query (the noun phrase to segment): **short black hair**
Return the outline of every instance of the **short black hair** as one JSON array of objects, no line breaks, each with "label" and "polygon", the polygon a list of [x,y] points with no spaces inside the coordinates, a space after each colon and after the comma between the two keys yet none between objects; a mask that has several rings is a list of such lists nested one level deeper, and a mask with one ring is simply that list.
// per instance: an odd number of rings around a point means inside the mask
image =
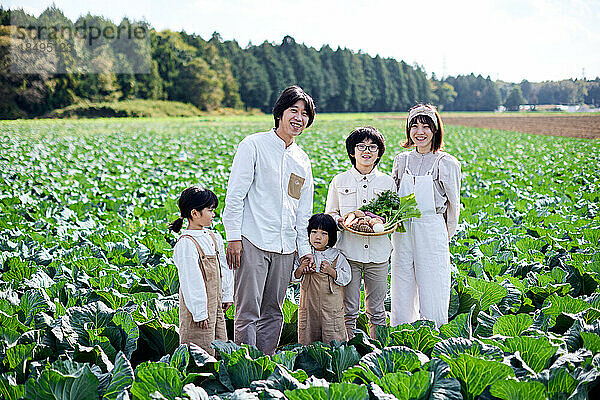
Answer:
[{"label": "short black hair", "polygon": [[312,97],[305,92],[301,87],[295,85],[287,88],[283,91],[277,100],[273,108],[273,113],[275,124],[275,128],[278,128],[279,120],[283,115],[284,111],[294,105],[297,101],[302,100],[305,102],[305,107],[309,117],[307,128],[311,125],[314,120],[315,114],[315,106]]},{"label": "short black hair", "polygon": [[378,156],[373,165],[377,166],[382,157],[385,152],[385,140],[383,134],[375,128],[371,126],[366,126],[364,127],[359,127],[354,129],[346,139],[346,147],[348,155],[353,166],[356,166],[355,151],[356,145],[367,139],[369,139],[378,146]]},{"label": "short black hair", "polygon": [[197,186],[192,186],[183,190],[178,200],[178,206],[180,210],[180,217],[169,225],[169,229],[177,233],[181,230],[184,219],[191,219],[191,211],[195,209],[200,212],[206,208],[218,208],[218,199],[214,192],[208,189]]},{"label": "short black hair", "polygon": [[319,229],[328,232],[328,241],[327,246],[332,247],[336,244],[337,240],[337,226],[334,219],[331,215],[322,213],[317,213],[312,216],[309,220],[307,230],[308,235],[310,236],[310,232],[315,229]]}]

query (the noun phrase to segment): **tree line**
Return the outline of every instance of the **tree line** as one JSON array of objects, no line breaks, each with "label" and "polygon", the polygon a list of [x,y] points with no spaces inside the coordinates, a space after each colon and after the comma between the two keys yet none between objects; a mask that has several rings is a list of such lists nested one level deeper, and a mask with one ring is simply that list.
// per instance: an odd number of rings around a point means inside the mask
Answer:
[{"label": "tree line", "polygon": [[[145,23],[125,19],[118,25],[109,20],[89,14],[71,22],[56,6],[50,6],[38,18],[22,13],[25,21],[74,27],[84,24],[105,29],[119,29],[125,26],[141,26],[149,32],[149,42],[139,42],[139,54],[147,50],[150,54],[148,71],[137,73],[134,62],[101,41],[95,46],[72,46],[71,52],[57,53],[53,61],[67,73],[45,72],[42,64],[36,74],[11,73],[10,45],[15,45],[14,30],[16,26],[11,26],[11,11],[0,8],[0,118],[12,118],[42,116],[52,110],[80,102],[118,101],[130,99],[175,100],[193,104],[203,111],[224,107],[254,109],[268,112],[283,88],[297,83],[315,98],[319,112],[382,112],[405,111],[417,102],[429,102],[449,111],[492,111],[516,96],[512,92],[518,89],[521,93],[520,101],[537,104],[554,103],[570,104],[584,101],[597,105],[599,81],[571,81],[510,84],[494,82],[491,78],[473,74],[446,78],[439,80],[433,75],[430,79],[422,66],[341,48],[333,49],[327,44],[318,49],[297,43],[291,36],[285,36],[279,45],[265,41],[259,45],[240,46],[235,40],[224,41],[217,32],[208,40],[187,32],[157,31]],[[89,71],[97,67],[120,65],[120,72],[87,73],[78,69],[84,60]]]}]

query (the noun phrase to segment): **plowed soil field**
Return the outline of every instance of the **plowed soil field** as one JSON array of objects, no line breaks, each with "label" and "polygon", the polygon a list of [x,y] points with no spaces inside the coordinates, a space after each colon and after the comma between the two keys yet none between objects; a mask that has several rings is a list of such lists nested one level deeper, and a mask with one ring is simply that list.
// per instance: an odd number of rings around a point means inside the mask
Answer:
[{"label": "plowed soil field", "polygon": [[528,133],[594,139],[600,138],[600,115],[596,114],[592,115],[586,115],[544,116],[519,116],[509,115],[487,116],[467,116],[459,115],[455,116],[442,114],[444,124],[482,128],[496,129]]}]

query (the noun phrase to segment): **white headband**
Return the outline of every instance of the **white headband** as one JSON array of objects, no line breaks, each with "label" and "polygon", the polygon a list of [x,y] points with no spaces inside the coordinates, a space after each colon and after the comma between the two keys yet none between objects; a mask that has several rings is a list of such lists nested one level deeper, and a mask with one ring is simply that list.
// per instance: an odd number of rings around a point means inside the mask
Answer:
[{"label": "white headband", "polygon": [[416,116],[420,115],[424,115],[428,116],[432,119],[437,131],[439,129],[438,122],[435,110],[432,106],[422,105],[409,110],[409,115],[407,121],[407,125]]}]

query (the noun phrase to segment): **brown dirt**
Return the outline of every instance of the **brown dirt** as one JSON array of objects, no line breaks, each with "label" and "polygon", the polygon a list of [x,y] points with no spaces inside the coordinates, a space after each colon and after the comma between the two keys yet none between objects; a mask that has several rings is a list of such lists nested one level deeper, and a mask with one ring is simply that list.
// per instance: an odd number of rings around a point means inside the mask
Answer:
[{"label": "brown dirt", "polygon": [[571,137],[591,139],[596,139],[600,138],[600,115],[593,115],[537,116],[518,116],[510,115],[488,116],[460,116],[442,115],[443,121],[445,125],[452,125],[513,131],[528,133]]}]

